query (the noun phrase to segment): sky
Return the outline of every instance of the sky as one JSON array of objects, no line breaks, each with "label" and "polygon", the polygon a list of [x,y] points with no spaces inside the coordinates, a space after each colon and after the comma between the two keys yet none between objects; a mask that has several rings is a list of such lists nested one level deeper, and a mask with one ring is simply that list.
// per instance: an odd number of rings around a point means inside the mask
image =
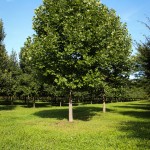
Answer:
[{"label": "sky", "polygon": [[[0,0],[0,17],[3,21],[4,25],[4,28],[6,35],[4,42],[8,54],[11,54],[11,51],[14,50],[19,54],[21,46],[22,48],[25,42],[27,37],[32,35],[34,32],[32,29],[32,19],[34,15],[34,10],[39,6],[42,4],[42,0]],[[131,36],[133,41],[142,42],[146,41],[145,40],[144,35],[148,35],[148,29],[141,22],[149,23],[146,17],[150,17],[150,0],[101,0],[101,2],[107,6],[107,7],[112,8],[115,10],[117,15],[120,16],[122,22],[127,24],[127,27]],[[136,53],[135,44],[132,45],[133,53]]]}]

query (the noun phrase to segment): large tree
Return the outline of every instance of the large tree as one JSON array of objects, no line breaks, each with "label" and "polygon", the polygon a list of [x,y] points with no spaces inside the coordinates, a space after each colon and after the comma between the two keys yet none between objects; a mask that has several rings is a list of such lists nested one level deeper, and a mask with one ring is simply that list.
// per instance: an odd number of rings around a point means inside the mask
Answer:
[{"label": "large tree", "polygon": [[23,54],[24,58],[28,59],[33,65],[37,70],[39,75],[42,75],[44,80],[46,78],[50,83],[65,89],[69,91],[69,121],[72,122],[73,120],[72,109],[72,92],[76,89],[81,87],[86,86],[99,89],[104,95],[110,86],[109,82],[110,83],[114,84],[115,82],[119,83],[121,79],[126,77],[128,70],[129,59],[131,44],[131,40],[125,25],[121,23],[120,18],[116,15],[114,10],[110,10],[104,5],[100,3],[96,0],[76,0],[72,1],[64,0],[60,0],[56,1],[52,0],[44,0],[42,5],[36,9],[34,18],[33,19],[33,28],[36,33],[32,38],[27,38],[27,47]]}]

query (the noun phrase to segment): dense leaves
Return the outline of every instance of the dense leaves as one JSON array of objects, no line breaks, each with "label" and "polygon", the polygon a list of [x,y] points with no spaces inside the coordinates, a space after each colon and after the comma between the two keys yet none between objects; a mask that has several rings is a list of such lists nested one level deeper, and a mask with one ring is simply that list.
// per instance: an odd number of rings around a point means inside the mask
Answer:
[{"label": "dense leaves", "polygon": [[[150,94],[150,89],[149,91],[150,87],[150,39],[149,35],[145,37],[147,38],[146,39],[144,43],[138,43],[137,48],[138,53],[137,54],[135,57],[135,65],[137,70],[136,70],[137,72],[138,82],[140,82],[140,86],[144,88],[149,96]],[[144,23],[148,29],[150,32],[150,28],[149,24]],[[150,24],[150,19],[149,22]]]},{"label": "dense leaves", "polygon": [[[0,79],[5,83],[4,94],[12,96],[16,95],[24,97],[27,99],[37,96],[49,96],[53,97],[62,96],[69,97],[70,103],[72,100],[72,95],[80,100],[85,96],[90,98],[97,97],[103,97],[105,102],[106,97],[121,97],[126,92],[124,90],[128,80],[131,64],[130,58],[131,48],[131,38],[128,32],[126,25],[120,21],[120,19],[116,14],[114,10],[108,8],[104,5],[96,0],[86,0],[82,1],[78,0],[71,1],[65,0],[60,0],[56,1],[52,0],[44,0],[42,5],[35,10],[35,15],[33,19],[33,28],[36,32],[32,37],[28,37],[21,49],[20,56],[20,60],[19,65],[16,59],[16,55],[13,51],[11,56],[8,56],[3,47],[3,56],[2,60],[8,62],[3,64],[7,64],[3,72],[4,77]],[[3,41],[5,35],[3,29],[0,30],[3,36],[2,41]],[[0,44],[4,47],[3,43]]]},{"label": "dense leaves", "polygon": [[7,74],[7,70],[6,69],[8,65],[8,58],[4,43],[3,44],[4,37],[5,39],[5,34],[3,25],[3,21],[1,19],[0,21],[0,93],[3,93],[5,89],[4,90],[4,86],[5,86],[7,81],[6,80],[7,75],[5,74]]},{"label": "dense leaves", "polygon": [[56,2],[52,1],[45,0],[41,6],[35,11],[35,16],[33,20],[33,28],[36,32],[32,40],[30,37],[27,41],[30,46],[26,50],[23,55],[29,59],[36,68],[42,75],[47,77],[47,81],[54,82],[59,85],[65,88],[71,89],[80,88],[86,84],[92,86],[90,87],[95,87],[99,85],[103,87],[107,82],[111,82],[115,84],[116,82],[120,83],[120,80],[128,75],[129,67],[129,60],[131,44],[131,40],[125,25],[120,22],[120,18],[116,15],[114,10],[109,10],[106,6],[96,2],[97,1],[72,1],[60,0]]},{"label": "dense leaves", "polygon": [[49,88],[55,86],[55,89],[61,89],[68,91],[69,99],[69,104],[71,104],[72,98],[72,92],[83,89],[94,91],[94,90],[99,91],[99,95],[103,96],[105,102],[105,96],[109,94],[109,91],[113,92],[111,88],[115,90],[123,84],[128,77],[130,65],[129,56],[130,58],[131,39],[126,27],[126,25],[121,22],[119,17],[116,14],[114,10],[109,9],[104,5],[94,0],[83,0],[85,1],[76,0],[72,1],[64,0],[55,1],[51,0],[44,0],[42,5],[35,10],[35,15],[33,19],[33,28],[36,33],[33,37],[29,37],[25,43],[25,46],[21,53],[22,62],[29,63],[32,69],[34,70],[38,77],[43,83],[50,84]]}]

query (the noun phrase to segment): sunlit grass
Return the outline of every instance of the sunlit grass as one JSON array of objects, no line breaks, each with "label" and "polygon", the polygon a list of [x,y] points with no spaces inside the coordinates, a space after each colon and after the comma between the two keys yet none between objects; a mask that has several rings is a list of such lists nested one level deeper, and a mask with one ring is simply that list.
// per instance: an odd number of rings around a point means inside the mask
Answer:
[{"label": "sunlit grass", "polygon": [[26,108],[22,106],[0,106],[0,150],[28,150],[51,150],[49,149],[58,150],[115,150],[131,150],[129,149],[138,150],[146,150],[150,149],[150,101],[137,101],[139,102],[115,103],[107,104],[107,112],[102,114],[102,105],[100,104],[82,105],[74,107],[74,122],[69,124],[68,119],[68,107],[41,107],[33,109],[34,108]]}]

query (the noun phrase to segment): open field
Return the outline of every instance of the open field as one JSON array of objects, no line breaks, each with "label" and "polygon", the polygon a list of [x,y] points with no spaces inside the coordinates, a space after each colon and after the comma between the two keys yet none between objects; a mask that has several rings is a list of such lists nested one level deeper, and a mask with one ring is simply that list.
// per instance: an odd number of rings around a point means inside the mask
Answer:
[{"label": "open field", "polygon": [[68,115],[68,107],[52,107],[52,106],[33,108],[27,108],[23,106],[10,106],[0,105],[0,150],[51,150],[49,149],[58,150],[133,150],[150,150],[150,101],[138,101],[134,102],[114,103],[107,104],[107,112],[102,114],[102,105],[100,104],[79,105],[74,107],[74,123],[69,123],[67,119]]}]

